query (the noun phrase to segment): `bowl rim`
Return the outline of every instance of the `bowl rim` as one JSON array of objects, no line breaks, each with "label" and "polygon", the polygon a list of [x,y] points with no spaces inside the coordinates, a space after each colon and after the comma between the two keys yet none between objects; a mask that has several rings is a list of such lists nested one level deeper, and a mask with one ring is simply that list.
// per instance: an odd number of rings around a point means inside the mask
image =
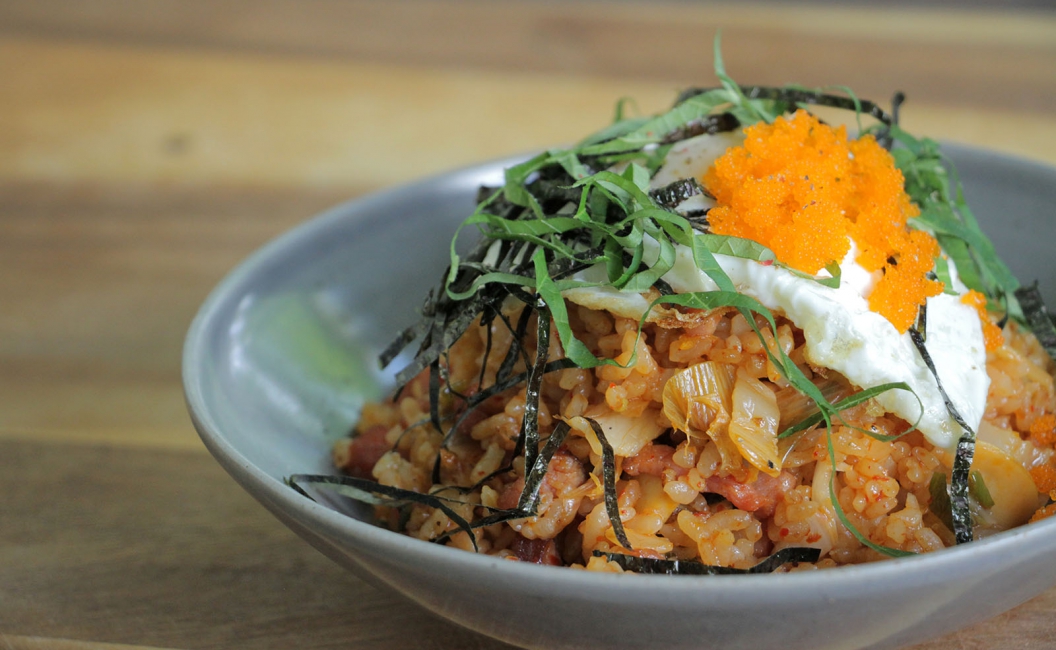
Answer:
[{"label": "bowl rim", "polygon": [[[232,268],[204,300],[189,328],[182,351],[182,376],[185,401],[194,426],[207,449],[244,489],[261,501],[266,500],[282,510],[300,511],[308,520],[347,540],[356,540],[418,557],[421,561],[460,565],[479,571],[502,571],[509,579],[534,581],[542,579],[551,585],[563,583],[601,595],[626,578],[623,574],[583,571],[511,561],[419,540],[357,519],[305,497],[253,464],[229,441],[208,408],[204,390],[203,371],[209,332],[218,324],[218,316],[260,269],[302,243],[316,239],[340,222],[363,218],[361,214],[406,192],[467,182],[499,171],[533,154],[510,156],[463,167],[377,191],[334,205],[273,239]],[[1056,516],[962,545],[913,556],[839,567],[834,570],[738,575],[636,575],[636,589],[653,589],[688,598],[720,591],[724,598],[757,600],[763,584],[784,590],[837,589],[862,584],[863,579],[877,585],[894,578],[902,590],[915,579],[936,576],[971,564],[973,558],[996,556],[1004,552],[1028,548],[1043,540],[1056,538]],[[1031,159],[967,145],[942,142],[943,151],[952,157],[981,156],[1056,176],[1056,167]]]}]

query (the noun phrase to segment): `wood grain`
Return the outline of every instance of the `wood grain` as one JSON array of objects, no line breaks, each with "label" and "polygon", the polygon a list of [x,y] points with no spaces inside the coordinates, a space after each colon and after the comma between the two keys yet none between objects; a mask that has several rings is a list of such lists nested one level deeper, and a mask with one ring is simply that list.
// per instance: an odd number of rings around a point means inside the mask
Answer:
[{"label": "wood grain", "polygon": [[179,382],[181,343],[194,314],[210,289],[234,264],[267,241],[346,196],[342,193],[306,189],[296,192],[260,189],[253,191],[211,189],[207,192],[162,186],[136,188],[134,183],[105,190],[71,181],[60,184],[0,184],[0,295],[5,309],[0,310],[0,437],[125,440],[139,444],[166,444],[201,449],[187,417]]},{"label": "wood grain", "polygon": [[108,0],[90,3],[49,0],[27,3],[8,0],[0,6],[0,23],[9,34],[59,34],[73,38],[257,51],[284,54],[457,67],[646,79],[678,87],[710,80],[712,36],[723,29],[730,72],[747,83],[847,84],[867,96],[886,97],[899,87],[917,100],[1048,110],[1056,99],[1052,85],[1034,83],[1051,71],[1056,50],[1056,17],[1049,12],[963,11],[924,9],[738,3],[650,3],[648,9],[630,2],[513,2],[406,0],[392,4],[368,1],[324,0],[258,3],[241,0]]},{"label": "wood grain", "polygon": [[0,633],[0,650],[165,650],[160,648],[153,648],[139,645],[115,644],[78,641],[52,638],[8,635]]},{"label": "wood grain", "polygon": [[[241,491],[205,453],[186,415],[180,385],[180,353],[184,334],[199,304],[227,271],[260,245],[336,202],[425,174],[569,141],[609,120],[615,97],[635,96],[643,112],[661,109],[680,86],[710,82],[712,34],[721,27],[728,70],[741,80],[765,83],[850,84],[863,95],[885,100],[897,88],[909,92],[903,119],[909,130],[1056,163],[1056,14],[1049,12],[708,3],[400,1],[342,0],[35,0],[0,2],[0,491],[0,650],[116,650],[120,648],[405,648],[499,648],[505,646],[435,619],[397,597],[376,590],[332,564],[294,536]],[[920,648],[1051,648],[1056,589],[1006,614]]]},{"label": "wood grain", "polygon": [[114,447],[106,445],[56,445],[0,440],[5,471],[0,476],[0,491],[24,497],[0,502],[0,627],[13,634],[180,648],[405,648],[407,639],[417,639],[421,648],[501,648],[505,646],[440,621],[394,595],[378,592],[326,559],[283,527],[230,480],[212,459],[202,454]]},{"label": "wood grain", "polygon": [[[671,103],[674,86],[649,82],[401,67],[353,62],[291,60],[239,52],[220,55],[138,45],[99,45],[19,38],[0,39],[0,64],[9,92],[0,94],[0,118],[8,125],[0,152],[0,176],[29,183],[61,179],[65,182],[253,187],[339,188],[351,194],[483,160],[569,142],[608,123],[616,97],[631,96],[643,112],[656,112]],[[963,142],[1056,162],[1056,128],[1044,113],[955,105],[908,104],[903,111],[905,127],[933,137]]]}]

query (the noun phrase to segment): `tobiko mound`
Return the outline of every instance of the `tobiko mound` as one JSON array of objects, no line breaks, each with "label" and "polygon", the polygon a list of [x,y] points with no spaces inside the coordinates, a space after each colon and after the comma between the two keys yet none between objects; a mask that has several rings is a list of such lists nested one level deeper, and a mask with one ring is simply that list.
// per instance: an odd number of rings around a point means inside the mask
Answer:
[{"label": "tobiko mound", "polygon": [[[296,475],[287,480],[298,490],[326,488],[374,505],[378,523],[416,538],[516,560],[598,570],[701,574],[805,570],[933,551],[1018,526],[1056,511],[1056,391],[1053,379],[1056,332],[1035,287],[1020,287],[977,226],[935,142],[903,132],[894,116],[870,101],[793,88],[741,87],[727,78],[717,57],[720,88],[688,90],[661,116],[623,118],[570,149],[548,151],[507,170],[504,187],[481,189],[479,207],[463,224],[480,228],[484,238],[466,257],[455,254],[439,288],[425,303],[422,321],[403,332],[381,358],[386,365],[414,340],[421,340],[391,399],[365,406],[352,434],[332,450],[340,476]],[[842,108],[875,123],[852,138],[799,106]]]}]

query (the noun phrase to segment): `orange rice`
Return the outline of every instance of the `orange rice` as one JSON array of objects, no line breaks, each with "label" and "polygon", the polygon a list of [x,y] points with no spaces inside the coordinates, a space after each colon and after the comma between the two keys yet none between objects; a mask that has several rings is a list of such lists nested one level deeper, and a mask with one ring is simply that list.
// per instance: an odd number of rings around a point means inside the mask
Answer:
[{"label": "orange rice", "polygon": [[[762,316],[750,324],[737,309],[700,310],[653,307],[641,332],[638,321],[567,303],[572,334],[596,356],[619,364],[554,371],[542,377],[537,425],[544,442],[563,421],[571,431],[548,465],[535,515],[465,532],[442,510],[421,504],[400,510],[379,506],[378,517],[385,525],[415,537],[518,560],[617,571],[620,565],[596,554],[613,553],[747,569],[786,547],[818,548],[820,561],[784,567],[784,571],[876,561],[893,552],[929,552],[955,543],[944,503],[932,504],[934,480],[951,474],[953,456],[871,400],[842,412],[830,430],[817,426],[779,440],[775,434],[809,416],[814,403],[797,392],[771,362],[769,353],[786,355],[833,402],[858,390],[836,372],[808,364],[802,331],[778,314],[775,331]],[[930,274],[940,250],[934,237],[906,225],[917,213],[891,155],[869,135],[851,141],[842,127],[834,129],[801,110],[790,117],[746,127],[744,145],[729,148],[702,177],[717,204],[707,213],[712,233],[750,239],[772,249],[779,262],[810,275],[844,259],[855,242],[857,264],[878,277],[868,297],[870,308],[905,333],[926,301],[944,289]],[[525,486],[525,457],[516,455],[526,410],[525,387],[490,397],[466,414],[464,398],[493,385],[514,336],[502,318],[470,328],[440,359],[445,384],[439,400],[440,416],[451,442],[430,423],[428,371],[413,379],[396,400],[366,406],[353,437],[334,446],[334,464],[350,474],[406,490],[458,498],[453,510],[467,522],[517,506]],[[1056,508],[1046,505],[1056,493],[1056,399],[1052,362],[1033,336],[1010,323],[1002,333],[987,313],[985,296],[970,291],[961,299],[976,310],[983,325],[991,384],[972,469],[976,486],[972,514],[977,537],[1050,515]],[[616,492],[624,539],[613,528],[606,505],[601,444],[590,423],[604,429],[615,454]],[[565,358],[554,330],[548,360]],[[536,357],[534,333],[522,342],[527,358]],[[505,305],[509,322],[518,320],[516,299]],[[514,372],[527,371],[520,356]]]},{"label": "orange rice", "polygon": [[[628,361],[637,345],[634,366],[559,370],[543,377],[538,424],[544,442],[559,420],[626,415],[650,424],[660,434],[632,455],[616,457],[620,516],[633,549],[621,549],[604,508],[600,458],[584,431],[575,427],[552,461],[543,483],[537,516],[475,530],[479,552],[525,561],[619,572],[619,566],[593,554],[594,550],[657,558],[697,560],[709,564],[747,569],[787,545],[822,549],[821,561],[787,566],[782,570],[800,570],[879,560],[886,557],[862,544],[837,517],[827,487],[835,466],[834,494],[853,526],[875,544],[906,551],[929,552],[954,544],[953,533],[930,508],[932,474],[950,474],[951,454],[935,448],[901,419],[885,413],[872,400],[845,412],[831,431],[835,460],[829,459],[824,428],[816,427],[780,442],[784,463],[776,477],[760,472],[746,462],[735,468],[724,467],[715,442],[674,430],[663,409],[664,384],[680,369],[709,361],[729,365],[740,381],[773,393],[787,411],[787,384],[769,362],[761,341],[737,310],[654,312],[638,338],[637,322],[568,303],[572,331],[598,357]],[[451,486],[469,487],[513,460],[514,470],[491,478],[458,498],[466,503],[454,509],[468,521],[488,514],[484,507],[515,507],[524,481],[523,458],[512,459],[525,404],[523,387],[486,400],[465,420],[449,449],[440,449],[442,435],[429,424],[428,376],[423,372],[395,400],[366,405],[352,437],[334,446],[334,464],[351,474],[409,490],[452,495]],[[1001,346],[987,353],[991,388],[979,437],[1013,460],[1038,484],[1017,498],[1032,505],[1024,517],[1016,513],[1015,525],[1053,513],[1048,492],[1056,487],[1056,401],[1051,362],[1032,335],[1009,323]],[[416,504],[407,513],[380,506],[377,515],[384,525],[427,541],[452,532],[447,544],[473,551],[471,540],[442,511]],[[441,359],[451,389],[464,395],[476,392],[486,345],[485,328],[473,326]],[[837,374],[805,363],[802,333],[779,315],[776,335],[761,318],[757,323],[768,345],[780,346],[814,382],[840,383]],[[497,318],[491,326],[492,347],[484,373],[484,386],[491,384],[512,338]],[[988,535],[1008,525],[1000,503],[991,512],[976,506],[976,536]],[[452,422],[461,402],[449,391],[442,394],[443,418]],[[550,359],[563,357],[555,331],[551,336]],[[440,483],[430,480],[437,453],[440,457]],[[902,436],[887,443],[864,432]],[[525,341],[529,357],[534,356],[534,334]],[[988,486],[997,495],[1003,485]]]}]

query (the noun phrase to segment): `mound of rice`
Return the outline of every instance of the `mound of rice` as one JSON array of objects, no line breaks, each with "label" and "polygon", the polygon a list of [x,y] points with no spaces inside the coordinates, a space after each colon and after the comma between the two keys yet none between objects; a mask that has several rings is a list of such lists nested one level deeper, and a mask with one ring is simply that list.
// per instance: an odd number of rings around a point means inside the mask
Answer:
[{"label": "mound of rice", "polygon": [[[620,572],[620,566],[593,552],[616,552],[647,558],[694,560],[717,566],[749,568],[784,547],[813,547],[822,551],[819,562],[788,564],[780,570],[802,570],[874,561],[887,557],[861,542],[837,514],[832,494],[855,530],[876,545],[911,552],[928,552],[955,544],[940,507],[932,512],[933,476],[950,474],[952,453],[934,447],[905,421],[885,412],[872,400],[843,412],[831,430],[832,459],[823,425],[779,440],[780,472],[774,477],[746,463],[725,463],[718,443],[707,436],[690,436],[673,426],[664,403],[665,386],[681,371],[706,363],[719,364],[734,380],[734,400],[751,400],[740,407],[778,415],[782,429],[804,418],[810,409],[769,362],[764,345],[779,346],[813,382],[843,396],[857,390],[835,372],[806,363],[802,332],[779,315],[776,333],[760,318],[763,341],[736,309],[668,311],[666,317],[651,317],[639,335],[639,322],[567,303],[573,333],[599,358],[612,358],[625,365],[557,370],[543,377],[538,420],[543,441],[564,420],[572,431],[551,461],[542,484],[537,516],[475,529],[478,551],[521,561]],[[345,473],[407,490],[453,496],[463,503],[451,507],[466,520],[480,519],[492,508],[514,508],[524,485],[524,459],[514,455],[526,401],[523,386],[489,398],[465,415],[462,397],[492,384],[514,336],[500,318],[492,320],[490,336],[483,325],[472,327],[440,360],[446,383],[441,396],[441,416],[447,424],[464,415],[451,443],[441,449],[442,434],[430,424],[428,371],[411,381],[395,399],[367,405],[351,437],[334,446],[334,463]],[[986,355],[991,386],[979,435],[993,464],[1013,462],[1029,472],[1030,482],[1007,480],[1008,472],[979,470],[995,503],[990,509],[974,504],[977,538],[1051,513],[1056,495],[1056,400],[1052,362],[1031,334],[1010,323],[1004,329],[1005,344]],[[403,508],[377,507],[379,523],[425,541],[445,536],[446,544],[473,551],[471,539],[445,513],[424,504]],[[632,550],[620,545],[604,505],[600,448],[583,415],[602,424],[615,451],[619,513]],[[564,357],[556,332],[551,335],[550,360]],[[535,335],[525,336],[526,358],[534,358]],[[509,301],[509,320],[517,321],[516,303]],[[514,372],[527,370],[522,359]]]}]

